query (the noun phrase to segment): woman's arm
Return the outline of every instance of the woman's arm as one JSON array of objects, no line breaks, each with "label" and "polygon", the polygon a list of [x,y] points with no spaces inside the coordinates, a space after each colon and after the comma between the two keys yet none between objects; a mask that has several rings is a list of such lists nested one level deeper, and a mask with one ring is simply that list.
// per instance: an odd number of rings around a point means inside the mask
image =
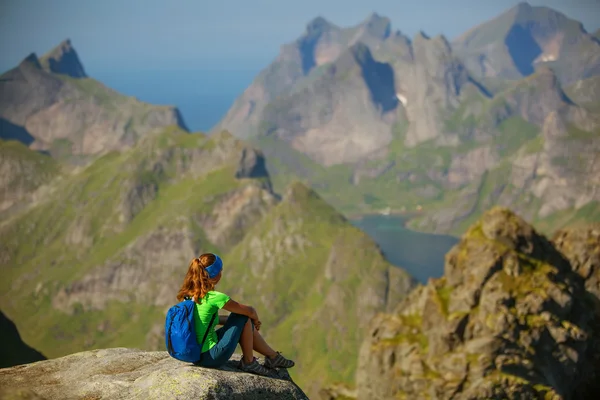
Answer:
[{"label": "woman's arm", "polygon": [[226,323],[228,316],[224,315],[219,315],[218,325],[224,325]]},{"label": "woman's arm", "polygon": [[259,319],[255,309],[253,307],[241,304],[231,299],[222,307],[226,310],[230,312],[248,316],[252,319]]},{"label": "woman's arm", "polygon": [[226,310],[235,313],[248,316],[254,323],[254,324],[258,331],[261,324],[257,313],[254,307],[241,304],[231,299],[222,307]]}]

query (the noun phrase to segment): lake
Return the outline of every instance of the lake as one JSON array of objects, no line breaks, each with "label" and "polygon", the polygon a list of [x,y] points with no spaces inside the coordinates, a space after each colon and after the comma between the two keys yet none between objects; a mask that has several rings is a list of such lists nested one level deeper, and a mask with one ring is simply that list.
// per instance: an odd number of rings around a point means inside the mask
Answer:
[{"label": "lake", "polygon": [[430,277],[437,278],[443,276],[444,260],[445,254],[460,240],[456,237],[445,235],[416,232],[405,227],[406,217],[391,215],[380,215],[376,214],[349,221],[368,234],[380,247],[384,255],[389,262],[406,270],[421,283],[426,283]]}]

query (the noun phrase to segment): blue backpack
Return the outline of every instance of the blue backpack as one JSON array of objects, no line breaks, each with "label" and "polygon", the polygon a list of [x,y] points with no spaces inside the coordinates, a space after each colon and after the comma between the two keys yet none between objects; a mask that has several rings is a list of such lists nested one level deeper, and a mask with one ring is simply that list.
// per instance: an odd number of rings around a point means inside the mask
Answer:
[{"label": "blue backpack", "polygon": [[194,312],[195,302],[187,298],[169,309],[167,313],[165,325],[165,342],[168,353],[173,357],[181,361],[195,363],[200,361],[203,345],[217,313],[214,313],[208,326],[201,344],[197,343],[194,321]]}]

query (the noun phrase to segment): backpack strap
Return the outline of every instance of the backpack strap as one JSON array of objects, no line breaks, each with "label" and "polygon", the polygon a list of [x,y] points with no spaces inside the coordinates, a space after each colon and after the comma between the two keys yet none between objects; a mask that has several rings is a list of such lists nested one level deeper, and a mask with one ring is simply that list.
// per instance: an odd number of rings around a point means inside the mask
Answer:
[{"label": "backpack strap", "polygon": [[218,313],[218,311],[213,314],[211,319],[208,325],[205,333],[201,343],[200,344],[200,351],[201,353],[199,362],[202,358],[203,351],[202,353],[203,346],[209,332],[209,330],[212,326],[216,316]]}]

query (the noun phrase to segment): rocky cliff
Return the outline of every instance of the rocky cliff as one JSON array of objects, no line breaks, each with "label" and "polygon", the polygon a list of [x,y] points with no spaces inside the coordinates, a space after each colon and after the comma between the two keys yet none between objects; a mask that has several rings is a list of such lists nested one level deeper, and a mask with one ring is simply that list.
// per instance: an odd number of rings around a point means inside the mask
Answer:
[{"label": "rocky cliff", "polygon": [[553,242],[540,235],[527,223],[506,209],[493,208],[466,232],[461,241],[447,256],[444,276],[416,289],[390,314],[382,314],[375,319],[361,350],[357,375],[358,399],[417,398],[453,399],[548,398],[576,399],[589,398],[599,390],[598,379],[600,356],[600,317],[597,293],[598,226],[560,232]]},{"label": "rocky cliff", "polygon": [[142,138],[168,126],[175,125],[185,129],[182,118],[176,108],[165,106],[154,106],[120,94],[106,87],[99,82],[87,77],[75,50],[68,39],[39,60],[35,54],[30,55],[16,67],[0,76],[0,117],[2,121],[0,139],[18,139],[33,149],[46,151],[57,157],[76,162],[114,150],[130,147]]},{"label": "rocky cliff", "polygon": [[78,353],[55,359],[0,370],[0,399],[52,400],[69,398],[136,399],[187,399],[192,398],[223,399],[309,399],[284,370],[275,370],[272,377],[263,377],[242,372],[237,368],[239,357],[233,357],[228,364],[220,369],[210,369],[198,367],[173,359],[165,352],[151,352],[122,348],[113,348]]}]

